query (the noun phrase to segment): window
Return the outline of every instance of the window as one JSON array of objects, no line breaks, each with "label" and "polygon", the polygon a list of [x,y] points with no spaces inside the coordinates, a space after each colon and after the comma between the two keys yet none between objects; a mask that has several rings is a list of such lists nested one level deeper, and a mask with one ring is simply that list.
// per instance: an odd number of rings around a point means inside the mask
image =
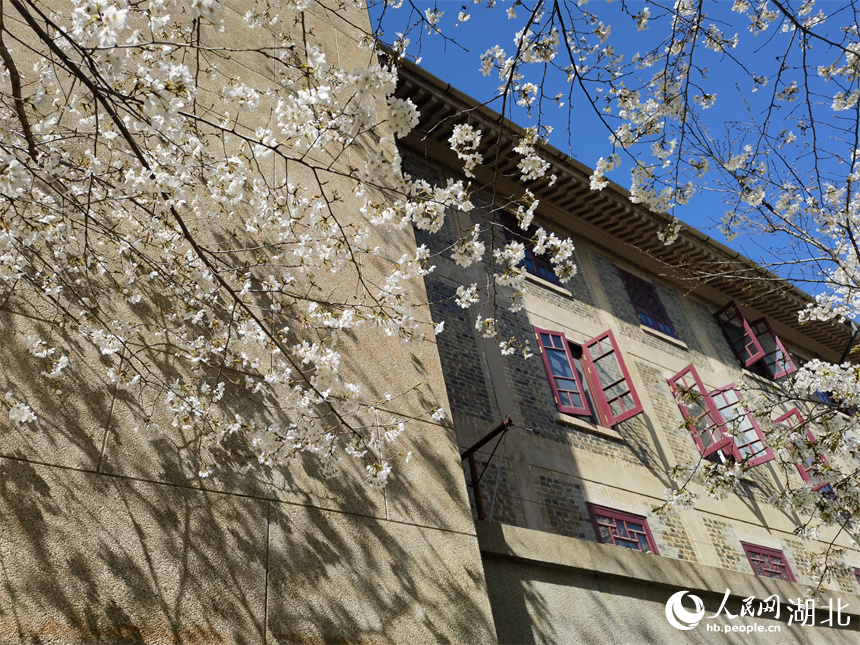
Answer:
[{"label": "window", "polygon": [[746,462],[747,467],[752,467],[770,460],[775,456],[772,450],[765,445],[762,431],[755,419],[740,402],[738,394],[732,384],[707,392],[694,367],[692,363],[669,379],[669,383],[686,424],[702,456],[711,459],[729,458]]},{"label": "window", "polygon": [[[828,466],[827,460],[821,455],[817,468],[813,458],[809,458],[796,464],[799,473],[804,482],[814,484],[813,490],[820,491],[824,496],[832,499],[836,497],[836,493],[830,483],[821,479],[816,473],[816,471]],[[775,420],[775,423],[780,424],[792,429],[804,427],[805,421],[797,408],[795,407]],[[811,444],[816,441],[815,437],[807,427],[806,432],[807,439]]]},{"label": "window", "polygon": [[712,398],[725,423],[727,428],[733,436],[733,442],[737,453],[734,457],[747,461],[749,468],[768,461],[775,456],[772,450],[765,445],[763,434],[760,427],[753,416],[740,402],[737,390],[730,384],[711,393]]},{"label": "window", "polygon": [[[827,391],[816,390],[810,394],[815,401],[830,405],[837,408],[839,412],[848,416],[853,416],[855,411],[842,405],[842,401],[831,392]],[[809,361],[793,353],[790,353],[790,357],[795,368],[800,368]]]},{"label": "window", "polygon": [[765,318],[761,318],[751,323],[746,320],[735,302],[731,302],[715,314],[716,319],[726,337],[735,355],[742,366],[767,378],[775,380],[795,371],[796,367],[791,357]]},{"label": "window", "polygon": [[531,274],[558,285],[562,284],[555,274],[554,268],[548,256],[534,253],[532,239],[538,229],[533,224],[525,232],[520,227],[515,217],[508,213],[503,213],[501,219],[506,238],[510,241],[523,242],[525,250],[525,256],[520,266],[524,268]]},{"label": "window", "polygon": [[563,413],[586,417],[605,426],[610,427],[642,411],[642,407],[611,329],[580,345],[567,340],[563,333],[540,329],[535,327],[534,331],[558,410]]},{"label": "window", "polygon": [[765,375],[770,379],[775,380],[793,372],[797,369],[791,357],[765,318],[751,323],[751,328],[756,335],[765,355],[759,363],[760,367],[764,369]]},{"label": "window", "polygon": [[601,542],[647,553],[659,554],[646,519],[640,516],[623,513],[613,509],[587,504],[597,539]]},{"label": "window", "polygon": [[833,397],[831,393],[825,391],[815,390],[814,394],[822,403],[829,404],[835,404],[836,402]]},{"label": "window", "polygon": [[858,584],[860,584],[860,569],[854,569],[854,577]]},{"label": "window", "polygon": [[525,256],[522,262],[527,272],[542,278],[555,284],[561,284],[547,255],[539,255],[534,252],[531,244],[527,241],[525,245]]},{"label": "window", "polygon": [[732,442],[731,438],[725,434],[720,414],[717,410],[714,403],[706,391],[692,364],[671,378],[669,383],[686,424],[702,456],[707,458],[719,451],[726,451]]},{"label": "window", "polygon": [[[581,362],[574,359],[570,344],[561,333],[546,331],[535,328],[536,334],[553,393],[559,411],[575,415],[590,415],[591,411],[583,386],[584,377]],[[579,353],[581,358],[581,348],[577,346]]]},{"label": "window", "polygon": [[782,551],[745,543],[741,543],[755,575],[770,578],[776,578],[792,582],[796,581],[784,556]]},{"label": "window", "polygon": [[618,269],[622,281],[626,289],[631,302],[639,318],[642,325],[676,338],[677,334],[658,296],[654,285],[622,270]]}]

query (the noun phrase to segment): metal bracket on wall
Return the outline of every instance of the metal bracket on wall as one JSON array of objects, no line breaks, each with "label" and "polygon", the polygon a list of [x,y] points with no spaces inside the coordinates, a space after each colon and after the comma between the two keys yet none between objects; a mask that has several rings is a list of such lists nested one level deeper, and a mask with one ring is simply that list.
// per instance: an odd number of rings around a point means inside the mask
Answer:
[{"label": "metal bracket on wall", "polygon": [[[476,511],[479,520],[486,520],[481,495],[480,482],[495,453],[505,436],[506,432],[513,424],[510,416],[506,415],[502,423],[461,454],[461,460],[468,460],[471,478],[471,486],[474,492]],[[496,437],[500,437],[479,476],[475,459],[475,452]],[[504,446],[500,455],[499,462],[490,511],[491,519],[501,474],[502,459]]]}]

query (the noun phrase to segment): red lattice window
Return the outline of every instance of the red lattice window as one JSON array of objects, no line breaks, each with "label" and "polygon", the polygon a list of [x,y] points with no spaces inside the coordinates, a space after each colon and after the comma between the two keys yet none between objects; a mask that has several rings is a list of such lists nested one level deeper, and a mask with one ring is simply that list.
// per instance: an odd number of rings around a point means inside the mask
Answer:
[{"label": "red lattice window", "polygon": [[765,318],[761,318],[751,323],[746,320],[737,304],[732,301],[714,314],[733,352],[742,366],[773,380],[781,378],[797,369],[790,355]]},{"label": "red lattice window", "polygon": [[743,367],[747,367],[764,357],[764,351],[749,324],[743,316],[738,306],[734,302],[730,302],[714,315],[736,356]]},{"label": "red lattice window", "polygon": [[529,273],[556,284],[561,284],[555,273],[554,268],[548,255],[535,253],[532,240],[537,232],[537,227],[532,225],[525,231],[521,229],[515,216],[505,213],[501,218],[505,236],[510,241],[515,241],[523,243],[525,252],[524,258],[520,265]]},{"label": "red lattice window", "polygon": [[731,455],[732,438],[725,434],[723,420],[720,414],[697,373],[694,366],[691,364],[669,379],[669,383],[683,417],[696,445],[703,457],[708,457],[720,450]]},{"label": "red lattice window", "polygon": [[646,519],[641,516],[624,513],[614,509],[588,504],[589,511],[595,530],[597,538],[600,542],[640,551],[644,553],[658,553],[655,543]]},{"label": "red lattice window", "polygon": [[766,374],[770,379],[775,380],[795,371],[797,368],[792,358],[765,318],[762,318],[750,324],[765,354],[760,363]]},{"label": "red lattice window", "polygon": [[570,344],[562,333],[534,328],[535,335],[537,339],[554,398],[559,411],[568,414],[589,416],[591,412],[582,381],[584,376],[581,367],[572,355]]},{"label": "red lattice window", "polygon": [[[797,462],[796,466],[800,475],[804,482],[814,484],[814,490],[821,491],[822,495],[835,497],[836,493],[830,483],[822,479],[815,472],[820,471],[821,467],[828,465],[827,459],[820,455],[818,468],[816,467],[815,460],[811,457],[801,462]],[[799,410],[795,407],[775,420],[775,423],[780,424],[792,429],[800,428],[804,428],[805,422]],[[815,443],[816,439],[810,430],[806,427],[806,436],[809,443]]]},{"label": "red lattice window", "polygon": [[591,385],[598,411],[606,426],[612,426],[637,414],[643,410],[641,403],[632,382],[630,375],[611,329],[582,344],[583,357],[586,367],[586,373]]},{"label": "red lattice window", "polygon": [[711,397],[725,424],[726,432],[732,435],[736,460],[747,460],[747,466],[752,467],[773,459],[775,455],[771,449],[766,446],[762,430],[751,413],[741,404],[737,390],[730,384],[712,392]]},{"label": "red lattice window", "polygon": [[745,543],[741,543],[747,557],[755,575],[765,577],[776,578],[792,582],[796,581],[785,557],[782,551]]},{"label": "red lattice window", "polygon": [[626,289],[631,302],[639,318],[642,325],[676,338],[677,334],[672,323],[659,298],[654,285],[638,277],[619,269],[619,274]]},{"label": "red lattice window", "polygon": [[774,452],[766,446],[761,428],[752,415],[740,402],[738,394],[732,384],[707,392],[694,367],[690,364],[668,380],[686,425],[703,457],[709,458],[720,453],[737,461],[745,461],[748,467],[753,467],[774,458]]},{"label": "red lattice window", "polygon": [[570,341],[561,333],[534,327],[534,331],[558,410],[563,413],[596,418],[602,425],[612,426],[642,411],[642,406],[612,332],[608,331],[580,345]]},{"label": "red lattice window", "polygon": [[554,268],[547,255],[539,255],[534,252],[533,247],[530,243],[525,243],[525,255],[521,265],[526,268],[527,272],[542,278],[555,284],[561,284],[555,273]]}]

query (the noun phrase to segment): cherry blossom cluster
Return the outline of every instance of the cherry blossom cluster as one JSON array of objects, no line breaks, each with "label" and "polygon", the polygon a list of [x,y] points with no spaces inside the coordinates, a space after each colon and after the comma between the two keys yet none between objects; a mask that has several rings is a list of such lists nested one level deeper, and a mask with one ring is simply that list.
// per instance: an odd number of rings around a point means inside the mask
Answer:
[{"label": "cherry blossom cluster", "polygon": [[[33,69],[2,44],[3,73],[14,89],[0,101],[5,126],[0,149],[0,311],[15,320],[15,342],[33,355],[44,390],[60,397],[72,392],[83,369],[98,369],[105,383],[123,393],[135,415],[133,429],[145,438],[167,437],[178,447],[189,442],[203,447],[191,460],[201,477],[215,476],[232,463],[280,464],[302,454],[314,455],[324,473],[336,474],[355,462],[369,484],[384,486],[401,454],[399,439],[411,421],[421,385],[407,384],[383,396],[366,393],[359,373],[345,368],[343,345],[362,325],[412,344],[442,331],[444,324],[431,325],[420,281],[434,268],[425,246],[389,257],[393,235],[408,241],[408,226],[438,232],[448,212],[470,212],[469,189],[460,181],[437,187],[402,176],[396,143],[419,122],[413,102],[395,96],[397,71],[370,47],[344,68],[304,25],[302,12],[314,10],[314,0],[252,3],[241,19],[227,12],[222,1],[128,3],[77,1],[68,13],[45,14],[18,0],[4,11],[29,28],[27,43],[42,58]],[[38,432],[45,404],[12,384],[2,399],[9,421]],[[470,231],[459,246],[464,263],[483,255],[478,235]],[[435,404],[426,411],[426,422],[444,423],[444,407]],[[220,38],[230,31],[229,48]]]}]

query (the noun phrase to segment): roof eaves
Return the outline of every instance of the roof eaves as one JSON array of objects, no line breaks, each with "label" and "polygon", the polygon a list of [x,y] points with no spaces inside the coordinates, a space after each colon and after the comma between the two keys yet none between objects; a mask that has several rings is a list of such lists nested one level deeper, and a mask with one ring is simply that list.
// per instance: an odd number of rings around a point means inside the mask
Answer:
[{"label": "roof eaves", "polygon": [[[736,299],[773,319],[777,332],[796,345],[815,339],[815,352],[828,360],[837,360],[850,336],[851,329],[847,323],[814,323],[801,326],[795,312],[815,300],[808,293],[711,237],[682,222],[683,226],[676,245],[682,245],[699,266],[732,266],[732,274],[724,272],[709,284],[696,286],[692,290],[716,305],[727,299]],[[435,117],[443,107],[445,113],[431,124],[423,117],[418,129],[405,140],[406,144],[450,167],[456,167],[456,158],[447,145],[447,137],[456,122],[465,114],[493,136],[484,135],[482,148],[486,158],[513,158],[514,139],[525,132],[523,128],[423,69],[409,62],[402,62],[398,95],[414,96],[423,91],[432,95]],[[630,192],[612,181],[600,192],[591,190],[589,184],[590,168],[548,143],[539,146],[544,158],[551,163],[552,171],[565,176],[569,185],[580,189],[576,197],[584,202],[579,209],[605,210],[607,201],[615,204],[610,216],[602,219],[613,222],[616,229],[625,227],[619,218],[629,218],[641,228],[647,221],[649,230],[662,228],[672,221],[672,216],[663,212],[655,212],[630,201]],[[667,251],[654,235],[651,241],[639,236],[638,244],[626,243],[670,271],[667,276],[679,280],[679,269],[690,270],[694,263],[680,264],[670,258],[679,257],[678,251]],[[477,177],[488,185],[499,186],[511,196],[522,192],[523,184],[518,178],[502,177],[479,170]],[[541,201],[541,211],[552,215],[555,193],[533,183],[527,184]],[[562,224],[568,219],[580,217],[575,213],[559,208],[553,219]],[[781,299],[781,306],[774,307],[773,298]],[[611,224],[604,223],[604,232],[611,229]],[[752,275],[757,278],[755,286],[749,281]],[[582,231],[581,221],[577,220],[577,230]],[[597,203],[605,205],[603,209],[596,208]]]}]

